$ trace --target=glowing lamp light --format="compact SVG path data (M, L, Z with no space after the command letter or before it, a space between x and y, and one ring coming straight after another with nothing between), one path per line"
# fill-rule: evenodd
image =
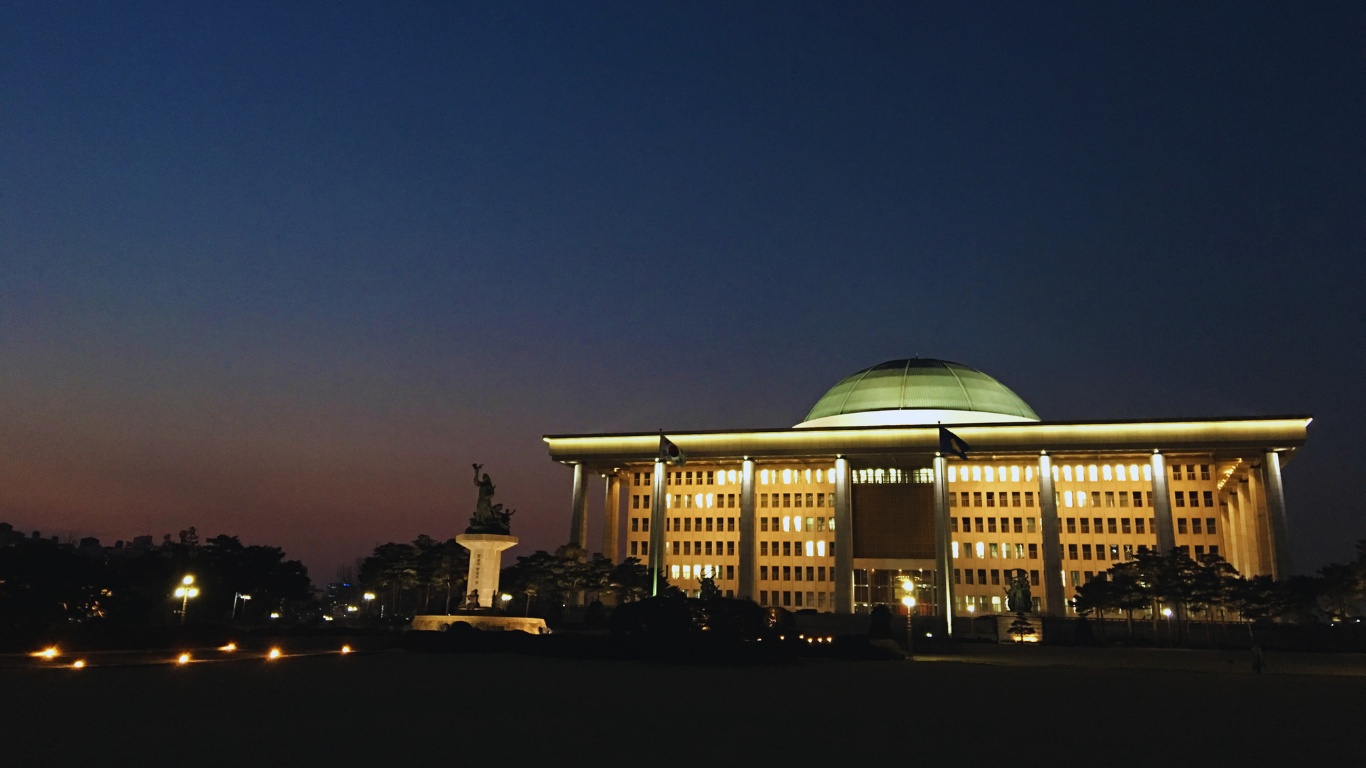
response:
M500 601L504 603L510 602L512 599L512 595L507 593L500 594Z
M237 650L236 644L232 642L218 648L218 650L226 652L233 652Z
M282 654L280 648L276 647L272 647L268 653L267 656L268 659L273 660L280 658Z
M269 616L270 619L279 619L281 615L277 612L272 612Z
M73 669L81 669L85 667L86 663L83 659L78 659L71 665Z
M181 653L177 658L177 664L181 665L185 665L189 663L191 659L190 653Z
M351 646L347 645L343 645L340 650L340 654L348 654L352 652Z
M1164 617L1170 618L1172 614L1172 610L1169 608L1165 608L1161 611Z
M907 596L902 598L901 603L909 609L914 608L916 602L915 597Z
M55 646L51 646L47 648L33 653L30 655L36 658L41 658L45 660L51 660L55 658L59 655L58 648Z

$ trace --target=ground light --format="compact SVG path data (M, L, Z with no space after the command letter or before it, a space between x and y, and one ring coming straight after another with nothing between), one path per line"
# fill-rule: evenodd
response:
M282 653L279 647L272 647L268 653L267 658L271 660L275 660L281 657Z
M75 669L81 669L85 667L86 663L83 659L76 659L71 666Z
M182 665L188 664L191 659L191 655L188 653L181 653L177 658L176 663Z
M47 660L51 660L57 657L59 653L57 646L51 646L43 650L34 652L30 655L36 658L41 658Z
M347 645L343 645L340 650L340 654L348 654L352 652L351 646Z
M230 642L225 645L218 648L218 650L226 652L233 652L237 650L237 646L234 642Z

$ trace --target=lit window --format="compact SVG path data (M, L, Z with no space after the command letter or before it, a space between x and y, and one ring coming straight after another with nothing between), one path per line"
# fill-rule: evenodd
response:
M1085 478L1083 465L1076 465L1075 469L1075 473L1077 482L1083 482Z
M666 500L666 508L672 508L673 506L672 501L673 497L672 493L665 496Z
M1025 469L1025 481L1030 483L1033 479L1033 467L1028 465Z
M805 544L805 554L809 557L814 556L815 553L814 550L815 549L813 541L806 541Z
M691 566L687 565L682 565L682 578L686 580L691 578L691 574L692 570Z
M952 558L956 559L959 558L959 543L955 541L951 543L952 554Z
M737 481L737 474L736 470L728 470L727 472L728 480L731 484L735 484Z
M769 471L766 469L760 471L760 482L763 486L768 484Z
M1094 482L1098 481L1098 466L1093 464L1088 466L1088 477L1089 481Z
M1139 480L1140 474L1139 469L1137 464L1130 464L1129 467L1129 480L1135 482Z
M1021 474L1020 467L1017 465L1011 467L1011 482L1020 482Z
M1066 507L1073 507L1073 495L1071 491L1067 491L1063 494L1064 498L1064 503Z
M957 482L957 473L956 466L952 465L948 467L948 482Z
M680 578L680 565L673 565L671 568L671 578L676 579Z
M1069 465L1064 465L1062 468L1064 480L1068 482L1072 482L1072 467Z
M1142 472L1144 481L1151 482L1152 478L1152 472L1150 464L1145 464L1142 469L1144 471Z
M782 519L782 530L785 532L791 532L791 522L792 518L789 516L784 516Z
M786 485L792 483L792 471L789 469L783 469L782 472L782 483Z
M981 467L979 466L973 466L972 469L972 480L975 482L980 482L982 478Z
M1102 470L1103 470L1102 474L1105 481L1111 481L1113 478L1113 471L1111 465L1103 465Z
M807 483L812 483L812 471L809 467L805 471L805 479Z
M705 495L706 508L713 508L714 498L713 494L709 493Z
M1124 465L1116 465L1115 469L1116 475L1117 480L1122 481L1126 481L1126 469Z
M991 465L984 468L985 480L987 482L994 482L994 469Z
M820 540L816 542L816 549L818 557L824 557L826 554L826 544L824 540Z
M1059 479L1059 468L1056 464L1051 467L1051 472L1053 480L1056 483Z
M975 545L976 556L979 558L985 558L985 542L977 542Z

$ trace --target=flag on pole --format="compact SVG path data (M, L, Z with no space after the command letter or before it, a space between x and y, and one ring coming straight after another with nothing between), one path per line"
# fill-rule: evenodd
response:
M660 437L659 454L659 459L672 466L680 466L686 463L686 457L676 444L671 441L661 433Z
M967 453L969 446L959 437L945 428L939 427L939 449L940 453L955 456L963 460L967 460Z

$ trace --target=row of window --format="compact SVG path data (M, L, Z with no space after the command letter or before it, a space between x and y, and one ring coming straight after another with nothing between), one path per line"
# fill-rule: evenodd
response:
M949 507L955 507L960 506L991 507L998 506L998 492L948 492ZM1022 492L1003 492L999 492L999 506L1028 507L1035 507L1034 492L1030 491Z
M826 517L816 517L785 516L781 517L759 517L760 532L780 532L818 532L835 530L835 520L834 516Z
M812 581L823 582L827 581L827 569L823 566L772 566L760 565L759 581ZM833 567L829 571L830 580L833 581Z
M954 583L972 585L976 584L987 585L990 578L990 585L1002 585L1003 572L999 569L959 569L955 568L953 573ZM1036 570L1029 570L1030 585L1035 586L1040 586L1040 572ZM1005 581L1009 581L1014 578L1014 572L1021 569L1005 569L1004 574Z
M774 493L772 494L759 494L759 507L763 508L772 507L794 507L799 508L803 507L803 497L806 507L834 507L834 494L818 493ZM772 503L770 505L770 495Z
M976 532L989 532L994 533L998 531L997 518L993 517L989 518L950 517L950 531L955 532L960 532L960 519L962 532L974 532L974 526ZM1024 518L1018 517L1013 518L1003 517L999 519L999 532L1011 532L1013 520L1013 531L1017 533L1035 533L1037 528L1037 518L1033 517Z
M1065 482L1136 481L1151 481L1151 465L1128 464L1130 465L1055 465L1053 469L1054 479ZM948 465L948 482L1022 482L1033 482L1034 466L1018 466L972 465ZM834 482L834 469L778 469L759 471L760 485L805 483ZM886 469L855 469L854 478L856 482L932 482L931 470L921 468L914 470ZM667 478L670 485L695 485L735 484L740 481L737 470L671 471ZM1171 469L1172 480L1198 480L1211 480L1210 464L1193 465L1172 464ZM652 472L633 472L633 486L647 486L651 484Z
M802 607L821 609L834 605L834 592L828 592L774 591L761 590L759 594L759 604L765 606Z
M1203 506L1208 507L1214 507L1213 491L1208 491L1198 492L1194 491L1190 491L1184 494L1182 491L1174 491L1175 507L1186 507L1184 506L1197 507L1202 506L1199 502L1203 499ZM1188 506L1183 496L1188 497L1189 501Z
M951 543L951 556L955 558L972 559L974 555L978 558L1021 558L1038 559L1038 543L1030 543L962 542L961 548L959 542L955 541Z
M833 542L828 543L822 540L798 542L786 541L760 542L760 556L787 557L825 557L828 551L833 557Z
M1178 481L1183 480L1182 465L1172 463L1171 468L1172 479ZM1199 479L1207 481L1211 479L1210 470L1210 465L1206 464L1199 465ZM1197 479L1196 474L1196 465L1189 464L1185 466L1184 478L1193 481Z
M735 556L735 541L715 541L713 547L713 541L701 541L684 540L665 542L666 554L675 555Z

